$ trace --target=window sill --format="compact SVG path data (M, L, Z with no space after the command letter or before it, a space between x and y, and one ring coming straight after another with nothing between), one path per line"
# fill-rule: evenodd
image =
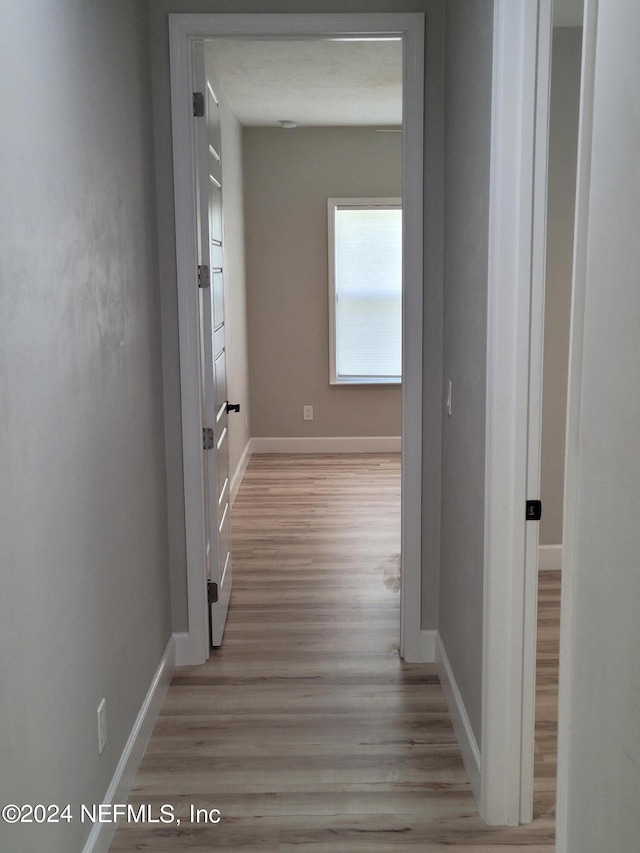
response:
M330 379L330 386L351 386L355 385L378 386L400 386L402 382L401 378L396 379L392 378L378 378L356 377L352 378Z

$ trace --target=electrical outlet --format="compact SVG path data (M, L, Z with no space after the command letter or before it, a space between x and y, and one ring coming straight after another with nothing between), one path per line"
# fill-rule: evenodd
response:
M303 407L303 420L308 421L312 421L314 416L313 413L313 405L307 405Z
M102 753L105 747L107 740L107 730L106 707L106 699L103 698L100 703L97 710L98 736L98 749L99 753Z

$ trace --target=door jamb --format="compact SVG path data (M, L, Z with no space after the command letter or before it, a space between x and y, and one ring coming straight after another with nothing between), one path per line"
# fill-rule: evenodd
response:
M521 806L530 797L533 772L532 750L535 696L535 591L537 584L537 550L527 546L525 500L538 498L535 471L540 439L530 441L529 431L535 420L535 403L541 389L533 387L541 378L544 253L546 166L547 127L544 101L548 101L551 12L551 0L495 0L491 164L487 366L484 616L480 809L487 824L516 825L528 816ZM530 372L535 358L533 381Z
M529 368L528 427L526 487L526 499L539 499L541 484L542 416L547 223L547 189L549 142L549 120L553 23L552 2L541 2L538 9L538 28L537 43L533 183ZM525 522L525 535L523 677L523 710L521 760L520 823L527 824L533 820L536 672L537 668L537 640L539 523Z
M574 242L566 442L565 487L563 510L563 558L562 573L558 728L556 834L556 853L565 853L568 847L569 773L571 722L574 699L570 675L573 668L574 586L578 569L576 561L576 509L578 502L579 429L580 425L585 302L586 297L587 257L595 85L598 11L599 0L585 0L584 14L576 192L576 210Z
M384 13L372 14L169 14L172 131L182 426L182 440L185 511L188 629L184 663L201 664L208 658L207 601L204 573L204 487L201 458L202 403L198 349L196 209L191 72L191 41L218 35L269 39L350 35L401 35L403 39L403 204L405 224L403 254L403 374L402 397L402 562L400 652L407 661L422 660L421 613L422 440L423 200L424 193L423 122L424 100L424 15L420 13Z

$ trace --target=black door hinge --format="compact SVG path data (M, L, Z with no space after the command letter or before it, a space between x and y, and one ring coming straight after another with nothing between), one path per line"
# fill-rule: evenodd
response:
M209 450L213 449L214 445L214 432L213 428L203 428L202 432L203 442L203 450Z
M193 92L193 113L194 117L203 117L205 114L205 105L204 94L200 92Z
M542 502L539 500L527 500L526 503L526 521L537 521L541 519L542 515Z
M199 288L208 288L210 285L210 271L208 265L198 265L198 284Z
M218 601L218 584L211 581L207 581L207 588L208 604L212 604Z

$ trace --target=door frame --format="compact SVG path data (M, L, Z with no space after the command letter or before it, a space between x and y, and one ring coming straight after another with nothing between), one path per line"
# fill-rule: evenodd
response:
M575 614L574 585L579 568L577 561L576 514L579 492L578 472L584 330L587 277L587 261L595 83L599 1L586 0L584 5L576 193L568 388L565 470L565 488L563 508L563 547L559 679L556 829L556 853L565 853L569 845L569 776L571 717L575 700L571 676L574 657L573 635Z
M495 0L492 117L487 359L484 617L480 786L480 811L487 824L514 825L532 820L537 596L537 523L525 521L525 500L539 499L541 386L542 380L549 86L552 30L552 0Z
M198 334L196 203L191 70L191 45L194 40L217 36L264 39L369 35L400 35L403 40L403 222L403 333L401 535L402 562L400 632L400 652L408 662L424 659L421 626L422 496L423 250L424 160L423 156L424 72L424 15L420 13L336 14L169 14L171 99L178 311L187 582L188 633L182 663L201 664L209 657L207 601L204 573L204 490L201 443L202 411Z

